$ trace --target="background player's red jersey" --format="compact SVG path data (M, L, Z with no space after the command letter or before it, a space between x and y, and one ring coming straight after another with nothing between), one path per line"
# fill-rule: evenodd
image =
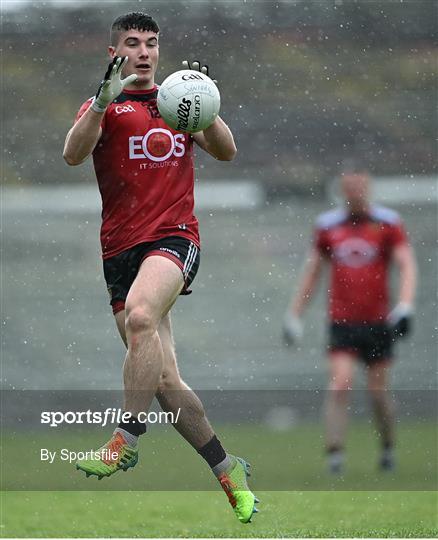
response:
M160 117L156 104L157 86L150 90L123 91L107 109L102 122L102 135L93 152L94 165L102 201L102 214L101 241L103 258L109 258L137 244L175 235L187 238L199 246L198 222L194 214L194 194L193 140L189 134L178 132L168 127ZM91 104L91 99L83 104L76 117L76 122Z
M407 241L403 225L397 213L384 207L372 206L367 214L353 218L345 209L338 209L322 214L317 220L315 236L315 245L318 250L331 264L331 280L329 292L329 317L334 322L343 323L372 323L384 321L389 311L388 275L392 251L396 245Z

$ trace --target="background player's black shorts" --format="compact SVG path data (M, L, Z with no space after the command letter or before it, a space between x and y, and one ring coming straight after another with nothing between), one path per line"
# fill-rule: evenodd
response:
M200 262L200 251L197 245L185 238L178 236L169 236L153 242L145 242L128 249L121 253L103 261L104 274L110 296L110 303L115 313L124 309L126 297L144 259L152 255L158 255L168 258L177 264L183 273L184 281L184 287L180 294L185 295L192 293L188 288L196 276Z
M337 323L331 323L329 330L329 351L343 350L347 350L355 354L367 364L371 364L380 361L392 358L392 353L393 337L392 333L386 324L373 324L361 325Z

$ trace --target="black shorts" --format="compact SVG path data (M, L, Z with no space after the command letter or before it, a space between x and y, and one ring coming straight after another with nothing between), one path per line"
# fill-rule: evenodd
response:
M379 361L392 359L392 354L393 336L386 324L372 324L362 325L338 323L331 323L329 330L329 351L333 352L339 350L348 351L356 355L367 364L371 364Z
M184 287L180 294L185 295L192 293L188 288L196 276L200 262L200 251L197 245L185 238L177 236L169 236L153 242L147 242L139 244L103 261L104 274L110 296L110 302L114 314L124 309L126 300L129 290L137 275L141 264L148 257L154 255L166 257L176 263L183 273Z

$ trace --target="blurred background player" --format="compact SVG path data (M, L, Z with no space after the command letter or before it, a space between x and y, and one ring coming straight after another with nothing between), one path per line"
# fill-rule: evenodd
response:
M105 277L118 329L127 349L123 372L125 393L124 410L132 415L130 420L122 421L102 449L110 451L116 458L78 460L77 467L88 475L107 476L136 465L138 457L138 437L146 432L146 424L139 419L140 413L148 411L155 396L164 410L180 416L175 427L208 463L227 495L240 522L249 522L255 510L255 498L246 484L247 465L243 460L226 453L207 420L201 401L181 378L177 366L170 319L170 310L180 294L186 294L198 270L200 244L197 219L194 215L194 183L193 142L218 160L227 161L234 159L236 148L231 131L219 116L207 130L192 135L180 133L168 127L160 117L156 103L158 88L154 82L159 57L158 24L145 13L131 13L116 18L111 29L111 44L107 50L112 60L95 97L87 100L82 106L66 139L63 157L69 165L79 165L91 154L102 198L102 217L101 240ZM194 62L193 68L207 73L208 69Z
M299 341L303 333L302 317L306 306L312 297L325 263L330 267L330 284L328 288L329 345L329 390L325 406L326 432L326 446L329 470L335 473L342 472L344 461L344 449L347 421L349 392L352 388L355 364L358 359L365 365L368 386L382 447L379 465L381 469L388 470L394 468L394 419L393 406L388 390L392 351L395 339L406 336L410 329L416 283L416 267L413 250L409 244L402 221L396 211L370 203L370 175L365 167L351 162L345 166L339 181L345 204L341 207L322 214L317 218L313 244L308 255L301 281L285 316L284 325L284 337L288 345ZM399 282L398 303L390 310L388 281L392 262L399 268Z

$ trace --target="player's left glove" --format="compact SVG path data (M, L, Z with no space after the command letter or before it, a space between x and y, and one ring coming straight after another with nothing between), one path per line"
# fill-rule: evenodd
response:
M182 63L183 69L187 69L201 72L211 78L213 78L209 74L209 69L208 65L205 65L201 66L199 61L193 61L191 65L190 64L188 60L183 60ZM213 79L212 79L215 84L217 84L217 80Z
M396 338L400 337L404 337L408 335L411 330L412 326L413 308L410 304L399 302L395 307L389 314L387 317L387 323L393 334Z
M303 325L301 320L289 311L287 311L284 317L283 324L283 340L286 346L291 346L296 345L300 343L302 339L303 335Z
M104 112L110 103L119 96L125 87L135 81L137 78L137 74L132 74L124 79L121 79L122 71L128 60L128 57L121 58L116 56L111 63L110 63L91 105L92 110L100 113Z

